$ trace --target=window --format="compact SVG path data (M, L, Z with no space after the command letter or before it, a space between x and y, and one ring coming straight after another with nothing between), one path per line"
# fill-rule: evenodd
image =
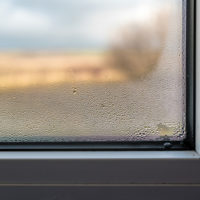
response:
M80 148L80 144L75 139L73 143L58 141L56 148L54 144L59 135L53 135L51 142L48 137L48 143L42 142L41 138L45 134L38 131L38 137L33 138L19 131L19 122L21 118L17 116L20 107L15 107L23 101L32 112L35 105L38 109L33 111L35 118L44 122L43 115L37 115L37 112L41 113L41 104L45 105L45 100L38 96L38 91L43 90L45 95L50 91L57 91L58 83L54 78L50 85L45 77L49 77L50 72L46 71L41 79L33 81L33 77L39 77L39 73L31 70L30 63L37 64L39 58L43 60L45 54L47 58L45 63L56 56L61 56L60 49L55 55L55 49L51 52L38 50L33 48L35 34L26 33L21 41L17 38L14 43L10 22L3 26L2 19L8 20L10 17L2 17L3 10L11 14L15 13L13 5L24 6L18 10L23 14L27 29L33 31L26 21L30 21L24 8L36 9L39 17L40 6L44 3L45 11L50 7L56 8L52 1L39 0L31 1L14 1L8 0L0 3L1 17L0 42L4 56L0 61L13 64L16 68L16 73L9 71L12 78L8 80L8 71L4 71L7 78L7 86L3 89L1 85L1 106L0 123L9 116L8 110L14 115L10 120L14 122L12 128L17 131L10 139L1 136L0 152L0 199L54 199L58 200L69 199L114 199L118 200L135 199L165 200L190 199L199 199L200 193L200 162L199 145L200 137L199 130L200 108L199 104L200 100L200 70L200 58L199 54L200 44L200 2L191 0L185 1L170 0L148 1L142 1L144 6L153 3L173 5L178 15L172 19L174 24L180 18L179 29L170 29L174 26L167 27L171 32L171 40L178 33L174 46L167 43L164 47L176 47L177 43L183 44L173 53L175 58L178 51L182 59L172 64L180 70L170 78L178 77L182 74L181 85L176 85L177 96L181 99L179 104L171 104L171 106L177 105L181 109L175 114L182 119L183 134L182 139L166 134L170 131L162 121L159 131L163 132L163 136L152 139L153 134L145 141L146 134L136 142L135 137L117 142L117 137L113 134L114 140L108 144L103 141L95 142L94 138L84 135L81 146L88 146L87 140L89 137L89 148ZM158 67L137 79L118 82L120 87L125 87L125 83L131 83L132 88L135 84L141 84L150 79L158 68ZM19 76L29 77L16 82L16 75L20 67L12 63L23 63L25 56L30 66L24 72L20 71ZM81 74L77 75L73 85L82 79L81 86L88 83L90 79L91 85L96 85L99 79L91 80L94 76L88 76L86 81ZM79 97L81 90L74 86L70 89L74 99ZM18 43L26 50L14 50L14 45ZM122 103L127 103L132 93L128 93L123 99ZM51 62L52 74L56 74L55 63ZM66 3L71 1L63 0L57 0L55 5ZM21 114L28 117L23 123L32 119L27 113ZM122 52L121 46L117 44L117 53ZM112 144L116 144L112 151L107 151ZM108 87L108 81L98 83ZM89 2L91 6L94 2L102 4L103 1L96 1ZM28 101L38 97L34 104ZM57 101L51 101L51 106L57 105ZM27 37L31 37L22 45L22 41ZM18 24L15 28L25 31ZM13 19L19 20L19 12ZM1 40L2 34L7 28L7 32ZM57 38L54 30L51 38ZM29 91L28 100L23 97ZM123 128L120 123L114 129ZM34 95L30 95L33 89L37 91ZM6 124L0 125L1 129L6 128ZM96 99L90 102L92 107L95 103ZM53 121L53 117L49 115L49 122ZM168 102L172 100L171 96L167 96ZM109 4L115 1L107 1L106 8ZM78 14L85 9L78 9ZM39 44L41 50L45 45ZM12 38L6 40L5 35ZM53 44L53 39L47 42ZM30 38L33 43L29 46ZM63 65L57 63L58 68ZM15 84L11 81L15 77ZM116 4L122 1L115 0ZM9 41L12 46L8 48ZM165 145L165 151L158 151L163 149ZM179 2L179 7L174 5ZM3 46L3 41L8 47ZM75 57L78 52L73 52ZM160 58L158 63L164 60ZM1 79L4 73L0 73ZM166 75L165 79L171 79ZM70 102L66 100L62 104ZM24 128L31 130L29 126ZM194 137L196 144L194 148ZM75 60L80 61L76 56ZM180 93L185 96L180 97ZM59 99L59 94L55 100ZM138 149L147 151L137 151ZM64 11L68 8L63 7ZM9 61L12 57L13 62ZM103 151L100 149L99 142ZM2 101L3 97L7 99ZM57 151L59 145L60 151ZM109 95L109 99L113 96Z
M81 1L31 1L7 1L3 0L0 4L1 12L0 29L0 79L1 104L0 125L0 142L13 144L38 143L60 143L73 147L75 142L80 143L86 142L92 144L118 144L122 142L129 148L137 144L137 148L144 144L155 144L159 148L183 148L183 141L188 140L187 118L189 114L186 109L186 105L191 107L186 100L186 53L186 45L188 49L192 44L186 43L187 8L186 1L178 0L159 1L133 0L91 1L87 0Z

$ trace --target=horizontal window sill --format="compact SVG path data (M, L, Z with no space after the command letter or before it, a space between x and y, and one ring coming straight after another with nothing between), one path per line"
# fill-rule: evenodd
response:
M0 154L0 160L8 160L13 159L17 160L26 159L30 160L35 159L43 160L44 159L50 159L54 160L61 159L82 159L80 160L87 159L140 159L199 159L200 157L200 156L197 152L193 151L1 151Z
M72 151L42 152L37 151L35 152L14 152L8 151L10 152L0 152L0 185L64 185L117 185L142 184L146 185L151 184L175 184L179 185L186 184L200 184L200 175L199 171L200 167L200 157L195 151L168 151L156 152L152 151L144 152L132 152L128 151L120 152L108 152L104 151L100 152L70 152Z

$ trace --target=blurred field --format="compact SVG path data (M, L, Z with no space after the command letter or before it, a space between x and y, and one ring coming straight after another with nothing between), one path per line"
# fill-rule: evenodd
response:
M165 9L162 13L160 12L153 18L151 24L144 24L136 25L132 23L121 26L116 31L116 38L109 42L108 43L106 48L98 51L85 49L78 51L54 51L22 51L0 52L0 89L7 89L12 88L27 87L56 84L64 83L99 82L114 82L127 81L139 79L143 79L146 75L155 70L162 54L165 44L168 31L169 21L169 17L168 13Z
M0 53L0 89L6 89L20 87L27 87L37 85L44 85L61 83L86 82L106 82L110 81L114 82L119 81L126 79L125 75L123 73L108 65L105 60L106 55L103 53L57 53Z
M63 53L58 53L54 52L50 53L0 53L0 90L5 89L24 87L28 87L44 85L48 85L64 83L72 83L76 82L79 83L84 82L88 83L90 82L94 83L111 82L118 82L139 79L155 69L158 60L161 52L153 52L155 51L135 53L125 51L119 52L121 51L116 52L112 51L112 52L103 53L99 52Z
M152 59L152 63L146 62L152 57L155 52L150 50L148 54L137 54L138 57L132 55L133 60L125 57L126 54L120 54L121 58L126 59L127 65L116 66L118 59L110 53L90 52L63 53L57 52L48 53L43 52L33 53L0 53L0 140L13 142L32 141L122 141L147 140L162 140L164 136L169 137L173 140L181 140L184 134L180 135L182 133L183 125L182 112L183 114L182 95L182 73L178 70L182 66L177 64L175 68L158 62L159 56L155 56L156 59ZM167 54L167 58L171 57L172 63L178 63L180 58L169 51L172 54ZM150 75L140 80L141 77L150 73ZM137 71L139 66L143 71ZM110 62L111 57L115 62ZM127 73L129 69L132 74Z

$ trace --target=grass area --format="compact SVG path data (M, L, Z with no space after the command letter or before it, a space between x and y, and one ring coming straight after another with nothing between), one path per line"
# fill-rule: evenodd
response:
M0 53L0 89L4 89L20 87L28 87L38 85L44 85L61 83L66 82L66 83L81 82L95 82L120 81L125 79L125 76L120 71L115 69L109 65L106 61L106 54L102 53L92 53L88 52L84 53L80 52L76 53L46 53Z

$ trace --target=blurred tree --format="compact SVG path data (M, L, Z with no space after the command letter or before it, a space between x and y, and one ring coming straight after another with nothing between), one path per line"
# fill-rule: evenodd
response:
M124 27L120 29L120 33L117 39L111 46L109 56L109 61L112 67L117 68L122 73L124 73L127 78L131 80L139 79L143 77L150 72L156 67L163 50L165 43L169 21L169 16L167 10L166 12L158 13L155 18L151 20L151 23L132 24Z

